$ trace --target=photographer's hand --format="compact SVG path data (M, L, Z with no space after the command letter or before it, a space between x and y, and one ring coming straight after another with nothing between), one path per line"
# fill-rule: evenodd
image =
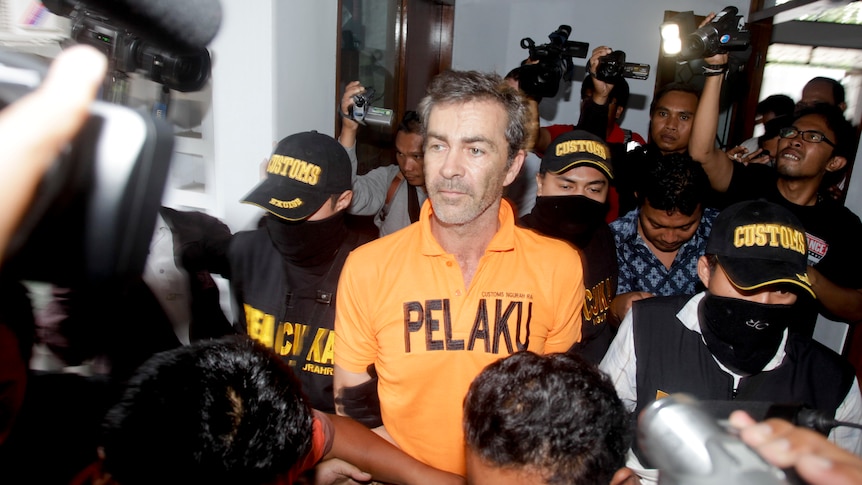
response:
M341 145L346 148L352 148L355 144L359 123L349 117L350 110L354 103L353 97L364 92L366 88L358 81L351 81L346 87L339 106L342 124L338 140Z
M9 106L0 113L0 145L2 152L0 159L0 207L4 208L0 217L0 256L5 255L8 243L18 224L28 209L41 177L64 148L80 129L89 116L88 108L95 98L105 76L107 64L107 58L93 47L81 45L72 47L62 52L53 62L46 78L39 88Z
M589 61L589 68L590 78L593 84L593 89L592 100L597 105L603 105L607 104L609 95L614 85L612 85L600 80L596 76L597 68L601 58L612 53L614 50L606 46L600 46L594 49Z

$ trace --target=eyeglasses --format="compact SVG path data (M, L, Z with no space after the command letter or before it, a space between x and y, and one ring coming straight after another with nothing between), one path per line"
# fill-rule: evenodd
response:
M831 141L821 132L814 130L809 130L801 131L791 127L786 127L779 130L779 136L782 138L793 139L801 135L804 141L812 143L819 143L824 142L833 147L836 145Z

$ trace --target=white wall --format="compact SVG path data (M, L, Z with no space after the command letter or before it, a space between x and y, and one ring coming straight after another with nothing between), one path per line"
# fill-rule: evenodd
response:
M641 107L630 106L623 122L624 126L646 136L649 118L648 107L654 87L656 63L659 57L660 40L659 29L665 10L688 11L703 15L713 11L717 12L728 6L737 6L741 15L747 16L750 3L743 0L617 0L595 1L551 0L457 0L455 10L453 68L492 71L504 75L528 56L527 50L520 48L520 40L529 36L537 45L547 43L549 34L562 24L571 25L572 33L569 40L589 43L591 49L603 45L626 52L628 62L643 63L652 66L648 80L628 80L634 102L641 101ZM571 86L571 93L565 93L566 83L562 84L556 100L547 99L542 101L540 108L543 124L557 123L576 123L578 119L580 83L575 81ZM577 65L585 66L587 59L575 59Z
M260 181L262 162L268 158L275 143L289 134L315 129L323 133L333 134L337 16L337 0L292 0L288 2L273 0L222 0L223 20L218 35L209 46L213 56L213 137L216 174L215 208L210 212L224 221L235 231L247 228L254 223L261 212L255 207L240 203L240 199Z

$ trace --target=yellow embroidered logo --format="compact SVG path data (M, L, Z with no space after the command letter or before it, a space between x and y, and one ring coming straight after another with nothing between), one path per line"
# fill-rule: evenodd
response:
M797 278L801 281L805 283L810 286L811 286L811 284L808 276L807 273L803 273L805 274L796 274Z
M762 247L766 246L779 247L792 250L803 254L807 254L807 245L806 238L804 233L791 227L773 223L761 224L752 224L736 227L734 234L733 243L735 247L750 247L757 246Z
M657 390L655 399L657 400L662 399L669 396L669 394L663 391L659 390Z
M604 144L590 140L569 140L571 141L562 142L556 147L555 154L558 156L564 156L572 153L585 152L591 153L600 157L606 160L609 158L607 150Z
M273 154L268 163L266 171L271 174L287 177L294 180L313 186L318 184L322 170L320 166L301 160L291 157L275 154Z
M299 207L304 204L303 200L298 197L294 199L289 201L284 201L273 198L270 199L269 204L273 206L285 209L293 209Z

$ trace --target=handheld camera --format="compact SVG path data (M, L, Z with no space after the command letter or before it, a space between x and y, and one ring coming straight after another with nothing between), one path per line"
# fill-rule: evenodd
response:
M723 53L733 50L744 50L750 45L750 33L741 24L742 15L737 15L738 11L737 7L729 6L724 9L715 16L711 22L699 28L688 36L687 47L684 52L695 58L709 57L716 54Z
M519 87L529 96L534 98L555 97L559 89L561 79L571 82L574 72L572 57L583 58L588 57L589 43L568 40L572 30L570 25L560 25L558 29L548 35L550 43L538 45L530 38L521 39L520 46L524 49L528 49L530 59L538 62L534 64L527 64L522 66L519 78Z
M363 125L376 125L391 126L393 121L394 111L390 109L375 107L370 105L374 101L375 89L372 87L367 87L364 92L353 96L353 104L349 109L348 113L350 118Z
M648 78L650 70L649 64L626 63L626 55L624 51L616 50L609 54L601 57L596 70L596 79L612 84L618 83L622 78L626 78L644 80Z

